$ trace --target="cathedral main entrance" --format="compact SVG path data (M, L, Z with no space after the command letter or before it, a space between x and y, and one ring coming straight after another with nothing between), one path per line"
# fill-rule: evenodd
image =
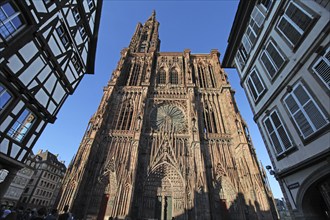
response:
M185 219L181 217L184 212L184 187L183 183L182 178L176 170L170 165L166 163L163 163L155 168L149 175L145 182L143 196L143 207L140 211L142 217L146 219L165 220L171 220L173 216L179 219Z

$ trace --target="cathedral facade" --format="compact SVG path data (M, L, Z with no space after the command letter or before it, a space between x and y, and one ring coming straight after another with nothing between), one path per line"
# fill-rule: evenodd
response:
M70 165L66 174L58 207L61 211L66 204L78 219L107 219L111 217L121 219L154 219L165 220L178 219L182 220L257 219L261 220L275 219L277 215L264 171L258 163L249 135L247 127L238 110L234 98L234 93L220 64L218 50L213 50L208 54L191 54L189 49L182 52L160 52L160 41L158 37L158 25L154 12L143 25L139 23L128 48L122 50L120 59L110 81L104 89L104 94L98 109L91 119L78 151Z

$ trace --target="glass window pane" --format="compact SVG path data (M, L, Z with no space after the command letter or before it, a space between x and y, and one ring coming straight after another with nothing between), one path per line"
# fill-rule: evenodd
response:
M8 132L8 135L12 137L14 139L18 141L22 141L25 136L32 125L35 121L35 116L27 109L25 109L14 124Z
M12 22L13 26L17 29L22 26L23 23L22 22L20 17L18 16L14 18L13 17Z
M15 13L15 11L11 4L9 3L5 3L5 4L1 6L1 7L6 14L8 18L9 17Z
M11 97L11 96L7 90L0 84L0 110L4 109L5 105L10 101Z

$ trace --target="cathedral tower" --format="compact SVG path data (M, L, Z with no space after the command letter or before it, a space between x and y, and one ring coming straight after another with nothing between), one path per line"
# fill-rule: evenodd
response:
M208 54L191 54L189 49L182 52L160 52L160 41L158 37L159 24L153 11L151 16L142 26L139 22L128 48L122 50L120 59L110 81L104 89L104 94L98 109L91 119L78 151L67 171L58 208L62 209L67 203L77 218L106 219L111 216L120 218L172 220L172 218L184 220L253 219L273 219L274 207L272 196L266 183L264 170L258 164L254 149L250 140L247 127L238 110L233 97L234 93L220 64L218 50L213 50Z

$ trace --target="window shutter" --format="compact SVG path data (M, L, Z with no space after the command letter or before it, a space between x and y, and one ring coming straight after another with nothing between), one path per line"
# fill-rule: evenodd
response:
M286 17L282 17L277 27L285 36L290 42L293 47L300 39L302 34L297 31L294 27L288 20Z
M313 130L304 114L303 113L300 109L297 102L295 100L292 95L289 95L285 100L285 102L292 116L304 137L306 137L313 133Z
M301 7L297 4L293 2L290 2L290 3L286 9L285 13L281 18L277 26L277 27L284 35L290 42L292 46L296 46L295 45L301 38L304 33L310 25L312 22L313 17Z
M283 126L281 121L276 112L274 112L271 114L271 118L279 136L281 141L282 141L283 146L287 149L291 146L291 142Z
M269 58L266 54L266 52L263 52L261 56L261 60L269 75L273 78L276 72L276 70L272 64Z
M278 116L276 111L273 111L270 115L264 122L266 128L273 145L275 149L277 154L281 153L287 149L288 149L293 146L292 145L291 141L279 117Z
M295 122L302 134L304 138L306 138L327 124L326 118L325 117L315 102L305 89L302 84L297 84L292 93L287 96L284 101Z
M329 47L325 55L321 57L320 58L314 65L313 68L314 72L321 78L328 87L330 90L330 49Z
M278 50L273 43L270 42L267 47L266 49L273 61L278 71L282 65L283 65L284 61L283 57L281 55Z
M264 87L262 83L256 70L257 69L253 69L247 81L249 87L252 94L254 98L254 100L257 100L264 90Z

